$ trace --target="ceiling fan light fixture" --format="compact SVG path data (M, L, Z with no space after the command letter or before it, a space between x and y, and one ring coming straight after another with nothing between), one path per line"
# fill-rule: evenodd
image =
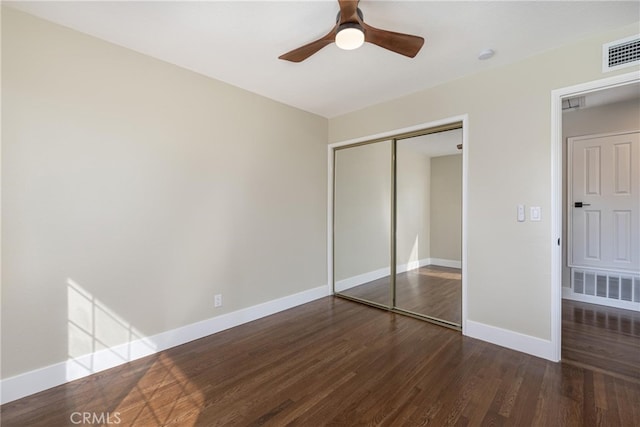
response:
M335 43L340 49L351 50L356 49L363 45L365 41L409 58L414 58L425 43L423 37L400 33L376 28L366 24L361 10L357 6L359 0L338 0L340 10L336 16L335 24L330 31L320 38L279 56L280 59L297 63L305 60L326 46Z
M357 23L346 23L339 26L335 38L335 42L338 47L344 50L353 50L362 46L365 40L364 31L362 27Z

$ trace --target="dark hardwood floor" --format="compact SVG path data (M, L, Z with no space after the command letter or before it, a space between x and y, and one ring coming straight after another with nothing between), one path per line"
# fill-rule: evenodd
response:
M421 268L398 274L396 281L396 304L399 308L461 325L461 270L459 269L429 265ZM390 283L389 276L346 290L343 294L383 304L389 305L390 299L390 293L389 289Z
M600 371L634 380L640 383L640 312L568 300L562 300L562 358L565 362L583 366L587 366Z
M259 426L387 425L410 426L428 425L593 426L640 426L640 384L621 377L562 363L554 363L463 336L458 332L422 321L337 298L328 297L160 353L2 406L2 426L73 426L70 418L74 412L117 415L120 425L152 426L161 425L190 426Z

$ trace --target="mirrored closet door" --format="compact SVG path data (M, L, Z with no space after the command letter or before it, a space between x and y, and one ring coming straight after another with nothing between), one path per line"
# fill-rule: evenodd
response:
M457 329L461 328L462 284L461 270L462 250L462 124L454 124L440 129L429 129L409 135L400 135L393 139L334 148L333 229L333 275L334 293L339 296L431 321Z
M334 292L340 295L387 307L391 306L390 272L391 260L391 235L392 141L382 141L334 150L334 213L333 217L334 235Z
M454 327L461 325L462 195L462 152L459 146L462 142L462 129L456 129L396 140L396 248L395 307L408 313L427 317L432 320Z

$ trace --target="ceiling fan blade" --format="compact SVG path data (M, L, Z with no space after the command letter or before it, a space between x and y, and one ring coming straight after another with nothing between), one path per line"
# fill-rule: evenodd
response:
M340 8L340 24L347 22L358 22L358 16L357 12L359 0L338 0Z
M335 33L338 26L337 23L331 31L321 38L284 54L278 57L280 59L295 62L301 62L317 52L324 47L334 42L335 38Z
M415 57L422 47L424 43L424 38L417 36L378 29L361 22L361 24L365 31L365 41L397 53L411 58Z

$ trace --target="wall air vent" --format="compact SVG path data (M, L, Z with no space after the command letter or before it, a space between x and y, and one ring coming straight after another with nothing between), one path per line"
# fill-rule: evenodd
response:
M613 71L622 68L640 64L640 35L633 36L607 43L603 45L603 72Z
M562 100L562 108L563 112L566 111L570 111L579 109L584 107L585 105L585 96L580 96L578 97L570 98Z
M572 299L633 310L640 311L640 278L637 274L631 273L608 272L603 270L593 270L578 268L572 268L571 273Z

